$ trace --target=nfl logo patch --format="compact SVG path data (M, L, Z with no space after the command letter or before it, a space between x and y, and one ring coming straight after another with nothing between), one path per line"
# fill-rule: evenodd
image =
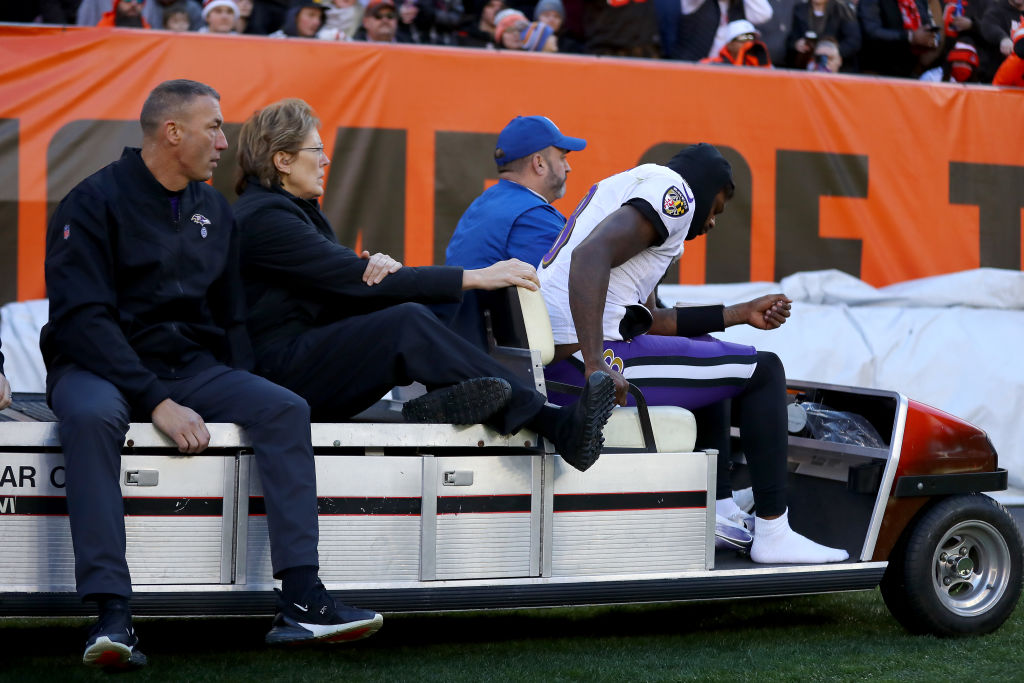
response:
M670 186L663 196L663 213L673 218L685 215L689 209L689 205L680 189L674 186Z
M70 233L70 226L71 225L67 224L63 227L63 239L65 240L69 239Z

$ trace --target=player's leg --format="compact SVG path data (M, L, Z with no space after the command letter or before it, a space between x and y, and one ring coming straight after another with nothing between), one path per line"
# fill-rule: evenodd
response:
M252 442L263 491L271 546L271 558L274 576L283 580L278 610L266 642L277 643L316 640L331 642L353 640L368 636L380 628L383 619L377 613L334 603L318 578L318 519L315 470L310 435L309 409L307 403L293 392L256 375L220 366L206 371L191 379L171 384L172 399L196 411L206 422L236 422L246 430Z
M405 303L367 314L344 319L306 332L289 342L260 355L259 368L261 373L307 399L315 421L338 421L347 419L367 408L394 387L417 381L432 389L452 387L444 394L451 402L433 395L419 403L438 407L425 416L439 422L472 423L482 422L509 405L513 413L537 402L536 392L518 382L513 387L503 376L509 372L495 363L484 367L475 361L485 354L450 330L427 308L419 304Z
M51 392L51 405L59 420L58 428L65 460L65 491L74 549L77 590L82 599L97 602L99 618L87 637L83 663L106 668L126 668L145 664L145 656L136 649L138 639L132 626L129 602L132 593L130 575L125 556L126 546L123 499L120 488L121 450L129 424L129 407L122 395L111 383L85 370L72 369L58 379Z
M306 333L293 343L263 356L259 370L310 401L315 419L339 420L361 411L393 387L419 381L432 390L448 387L477 405L455 412L454 417L471 415L502 433L513 433L526 426L552 441L567 460L583 470L595 461L601 446L602 430L613 405L613 390L608 377L601 372L585 395L564 409L545 405L545 398L520 376L445 326L426 306L406 302L368 315L353 317ZM507 385L507 399L491 395L486 386L479 395L472 385L480 378L497 378ZM438 396L428 394L422 401L434 400Z

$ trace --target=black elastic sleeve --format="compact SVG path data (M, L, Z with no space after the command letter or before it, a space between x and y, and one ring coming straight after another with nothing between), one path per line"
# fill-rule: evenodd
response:
M628 205L639 211L655 230L660 238L652 246L657 246L663 244L668 238L668 231L661 219L658 213L646 199L635 197L626 201L623 205Z
M0 353L0 375L4 375L4 357L1 351Z
M717 305L695 306L684 306L676 307L676 314L677 336L695 337L711 332L724 330L724 305L718 303Z

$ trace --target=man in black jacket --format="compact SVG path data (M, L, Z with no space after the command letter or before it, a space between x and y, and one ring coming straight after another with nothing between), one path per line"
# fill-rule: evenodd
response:
M244 305L238 267L238 235L229 206L220 194L206 184L226 146L217 91L199 82L180 80L164 82L151 92L142 109L143 148L125 150L121 158L81 182L60 203L49 224L45 268L51 315L39 342L48 368L48 401L58 417L66 470L66 493L75 557L78 594L99 604L99 620L88 636L83 661L90 665L125 668L145 664L130 618L131 579L125 557L126 539L119 481L121 448L130 419L149 420L176 443L182 454L203 452L211 439L203 420L239 423L252 439L265 496L274 576L282 580L282 597L267 643L369 635L381 627L381 615L335 604L318 579L318 517L308 404L294 393L247 372L252 356L244 326Z

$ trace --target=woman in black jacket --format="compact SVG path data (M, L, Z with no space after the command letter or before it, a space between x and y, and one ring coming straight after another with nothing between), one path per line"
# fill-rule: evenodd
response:
M855 11L842 0L812 0L794 5L790 32L787 41L787 51L786 66L799 69L806 68L809 60L813 58L816 40L830 36L838 45L843 64L841 72L856 72L857 54L861 47L861 33Z
M526 426L549 439L568 462L583 470L596 460L602 442L601 432L614 403L613 383L606 373L591 381L579 402L563 410L545 405L545 397L511 371L447 327L424 304L459 302L465 289L497 289L512 285L536 289L538 284L535 268L513 258L476 271L447 266L405 267L384 254L357 253L340 244L317 202L323 191L328 159L317 129L320 122L303 100L287 99L256 112L241 128L238 157L240 173L234 210L241 235L242 272L249 308L247 322L256 355L257 372L306 398L314 420L345 420L367 408L393 387L419 381L435 391L405 404L405 419L422 422L485 423L506 434Z

